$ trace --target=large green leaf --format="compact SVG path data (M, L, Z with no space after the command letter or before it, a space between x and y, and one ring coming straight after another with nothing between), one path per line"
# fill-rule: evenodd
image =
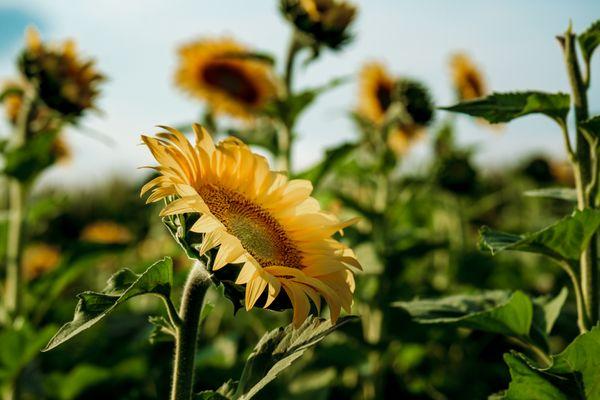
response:
M128 269L123 269L116 273L110 278L106 287L102 292L87 291L78 295L79 301L72 321L62 326L42 351L48 351L61 344L94 325L115 309L119 305L136 296L144 294L154 294L169 298L171 289L173 276L171 258L166 258L153 264L141 274L136 274Z
M407 302L397 302L392 304L407 311L416 322L427 324L447 324L495 333L517 338L532 344L544 350L548 349L547 338L567 297L568 291L564 288L555 298L544 296L532 300L520 291L513 292L497 290L484 292L477 294L449 296L437 299L418 299Z
M512 379L510 385L503 398L511 400L532 399L546 400L571 399L600 400L600 326L596 326L590 331L577 337L562 353L551 357L551 362L549 366L542 368L538 367L524 356L515 352L504 357L509 367Z
M596 20L588 29L578 36L578 40L583 57L587 64L589 63L593 54L594 50L600 45L600 20Z
M344 324L358 318L354 316L341 317L334 325L328 320L310 316L297 330L290 325L284 328L276 329L265 334L256 346L247 361L235 394L233 399L248 400L255 396L262 388L277 377L281 372L302 356L307 349L317 344L329 334Z
M428 324L448 324L491 332L509 336L523 338L528 337L533 317L533 305L530 299L523 293L519 291L513 292L496 290L484 292L479 294L450 296L438 299L418 299L407 302L397 302L392 305L402 308L408 312L416 322Z
M580 255L588 245L591 238L600 226L600 210L587 209L582 211L577 211L554 224L537 232L519 235L496 231L484 227L481 231L481 246L490 250L493 254L507 250L512 250L544 254L560 260L575 261L579 259Z
M560 120L565 121L570 108L570 100L569 95L561 93L548 93L533 91L526 92L502 93L494 93L486 97L462 102L452 106L441 108L448 111L467 114L473 116L483 118L491 123L499 123L508 122L512 120L529 114L540 113L556 120Z

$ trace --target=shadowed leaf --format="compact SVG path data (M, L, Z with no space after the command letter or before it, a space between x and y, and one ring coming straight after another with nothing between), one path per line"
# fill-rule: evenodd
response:
M72 321L62 326L42 351L47 351L52 349L68 340L97 323L118 306L133 297L144 294L155 294L166 297L170 296L172 281L172 261L169 257L152 264L143 274L136 274L128 269L123 269L116 273L110 278L106 287L102 292L87 291L78 295L79 301Z

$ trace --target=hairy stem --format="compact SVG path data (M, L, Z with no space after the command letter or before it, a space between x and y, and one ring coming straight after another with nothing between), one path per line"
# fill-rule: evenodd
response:
M576 154L580 180L577 185L579 209L595 208L596 194L586 190L592 182L593 187L592 178L596 179L597 172L593 170L598 167L596 160L596 148L591 146L579 125L589 117L588 110L587 88L582 76L577 57L575 43L575 36L571 32L570 26L562 42L566 66L570 84L575 113L576 137ZM593 235L588 248L582 253L580 261L580 272L581 286L585 310L589 323L593 326L598 321L599 299L599 278L597 260L598 251L597 244L597 235Z
M204 265L198 262L191 270L184 288L179 314L181 320L181 324L177 329L172 385L171 400L192 400L194 380L194 365L201 310L203 305L205 295L211 283L211 278Z

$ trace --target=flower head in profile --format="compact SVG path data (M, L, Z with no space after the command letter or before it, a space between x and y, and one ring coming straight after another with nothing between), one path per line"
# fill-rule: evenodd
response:
M114 221L100 220L87 225L83 229L80 236L83 241L94 243L107 244L125 244L131 242L133 238L131 231L126 227Z
M339 49L350 40L351 36L348 31L351 24L355 18L356 14L356 7L347 1L343 0L282 0L280 6L282 12L286 19L293 23L297 30L310 39L317 45L322 44L332 49Z
M433 119L433 105L427 89L420 83L412 79L392 77L382 64L375 62L365 64L360 73L358 114L370 122L375 126L380 127L392 121L390 130L387 137L388 146L399 155L405 153L416 140L421 137L426 127Z
M209 134L198 125L194 125L195 144L191 144L178 130L164 127L168 132L159 133L156 137L141 136L160 165L154 168L162 174L142 187L142 194L151 191L148 202L174 198L161 212L162 216L196 213L200 216L189 230L204 235L198 252L203 255L213 248L217 251L211 266L214 272L222 268L239 268L236 283L245 286L245 306L248 310L257 305L267 308L280 296L286 296L294 309L293 323L298 327L308 316L312 303L318 311L322 297L330 307L331 320L336 320L342 308L350 312L354 288L354 280L351 268L361 268L352 251L331 236L355 221L341 222L334 216L321 210L319 203L311 196L312 184L305 180L290 180L282 173L271 170L266 159L254 153L241 141L231 137L215 145Z
M74 41L66 40L62 45L48 45L42 42L38 32L31 28L27 30L26 41L26 47L22 53L19 62L19 69L28 82L36 87L39 96L48 107L67 117L80 117L85 110L94 108L94 103L99 93L98 84L105 79L95 68L93 61L81 59L78 55Z
M222 113L244 119L249 119L264 107L268 101L274 97L276 93L272 67L266 62L248 57L249 51L245 46L231 39L203 39L186 44L179 49L179 64L175 77L177 85L183 90L193 96L206 101L215 113Z
M481 97L487 94L487 89L482 75L480 71L477 67L467 55L462 53L459 53L452 56L450 62L451 72L453 84L459 100L470 100Z

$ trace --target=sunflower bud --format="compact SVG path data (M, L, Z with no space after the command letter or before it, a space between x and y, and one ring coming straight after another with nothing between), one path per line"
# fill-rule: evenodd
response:
M402 78L395 82L393 100L403 105L413 124L421 127L426 126L432 121L434 108L429 92L425 86L414 80Z
M467 154L453 154L441 160L437 166L436 179L439 185L446 190L459 194L467 194L472 192L476 185L477 172L472 165Z
M312 41L315 45L324 45L334 50L338 50L351 39L348 29L356 15L356 7L346 1L328 0L282 0L280 6L282 12L286 19L293 23L297 30L303 34Z
M26 39L26 47L19 58L19 68L24 77L37 89L38 95L47 106L66 117L80 117L85 110L94 107L94 102L99 92L96 85L105 78L95 70L93 61L79 59L76 50L74 42L66 41L61 47L55 46L48 46L42 42L38 32L33 29L28 29Z

